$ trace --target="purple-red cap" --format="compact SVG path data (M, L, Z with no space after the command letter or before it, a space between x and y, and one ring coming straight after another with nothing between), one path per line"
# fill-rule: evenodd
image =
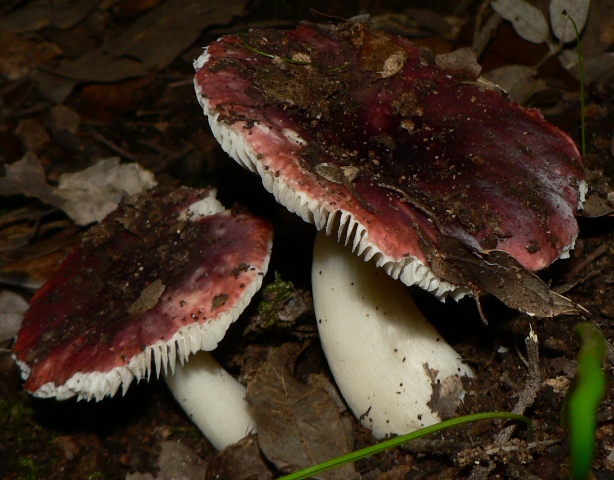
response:
M253 30L245 34L224 36L210 45L196 62L195 89L220 145L239 163L262 176L264 185L282 205L329 233L334 232L360 256L373 259L391 275L409 285L417 284L441 297L451 294L457 298L470 291L467 285L456 285L437 276L429 267L443 237L456 239L472 251L503 250L532 272L543 268L572 249L578 230L575 215L582 201L585 185L580 153L568 135L546 122L539 111L519 106L475 79L476 70L443 61L433 53L402 38L370 30L364 23L350 21L339 26L304 24L293 30Z
M215 198L215 191L182 188L172 191L156 191L127 198L99 224L87 232L83 242L63 262L58 273L39 290L33 298L14 346L14 354L24 376L26 390L40 397L100 399L107 395L113 396L121 386L125 392L132 380L150 377L153 361L157 372L174 369L176 357L183 363L192 352L215 349L232 322L238 317L260 286L268 265L272 241L272 230L267 222L244 212L226 210Z

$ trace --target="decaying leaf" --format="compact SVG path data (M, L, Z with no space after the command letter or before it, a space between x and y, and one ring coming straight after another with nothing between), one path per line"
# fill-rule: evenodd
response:
M61 207L77 224L84 225L100 220L116 208L120 200L125 196L140 193L156 185L156 181L153 174L136 163L120 164L119 158L113 157L100 161L91 167L83 171L70 174L65 174L60 177L58 188L54 190L64 201Z
M159 477L164 478L188 478L192 480L205 480L207 470L205 462L189 447L185 444L179 441L169 441L161 441L161 452L158 459Z
M482 67L478 64L476 56L472 49L467 46L445 54L439 54L434 57L437 65L446 71L466 78L471 81L477 80L481 71Z
M261 453L258 444L257 435L250 435L235 444L229 446L218 454L212 463L208 466L207 473L207 480L219 479L230 480L244 480L248 478L255 480L267 480L272 478L273 474L267 466L266 462Z
M156 185L154 175L136 163L120 164L119 158L115 157L100 161L91 167L79 172L61 175L57 189L47 184L44 169L34 154L27 153L21 160L5 167L7 176L0 178L0 191L2 195L24 195L38 198L47 204L63 209L78 225L84 225L101 220L109 213L116 208L119 202L124 196L140 193Z
M220 7L198 0L167 0L142 16L124 32L108 41L99 48L70 63L65 64L56 71L60 75L83 81L114 82L136 77L144 76L167 66L195 41L207 27L227 23L235 16L240 15L244 10L247 0L226 0Z
M101 2L98 0L79 0L77 1L56 1L52 2L44 1L34 1L28 2L23 8L19 8L9 15L0 20L0 30L10 30L16 32L27 32L39 30L44 28L55 27L62 29L68 29L74 26L80 22L89 14L99 6Z
M578 215L589 218L596 218L608 215L612 215L614 212L614 205L609 199L603 198L598 192L592 192L587 197L582 210Z
M491 294L509 307L520 311L532 316L543 317L552 317L563 314L578 314L583 310L567 298L552 291L548 287L539 277L522 266L509 254L500 250L474 252L453 237L441 236L439 240L439 252L433 260L432 265L442 275L456 279L460 278L465 283L477 287L476 293L486 292Z
M353 446L353 439L349 437L344 427L339 409L326 390L320 387L301 383L292 376L292 366L302 349L298 344L285 344L273 351L263 366L248 386L246 399L253 408L259 429L258 435L260 447L265 456L280 469L294 471L349 452ZM340 480L350 478L354 471L352 464L321 474L320 478Z
M62 204L62 200L47 183L44 169L35 155L28 152L23 158L12 164L5 166L5 176L0 178L0 194L8 196L11 195L23 195L38 198L44 202L54 206L58 206Z
M522 65L506 65L490 71L483 75L486 79L499 86L508 93L510 99L518 103L522 104L529 95L544 88L546 83L542 80L537 78L535 69Z
M22 323L23 315L28 307L28 303L22 296L10 291L5 290L0 292L0 343L15 337Z
M542 12L536 7L524 0L493 0L491 5L494 10L505 19L511 22L518 35L524 39L534 43L542 43L547 39L549 32L549 26Z
M584 78L584 83L587 85L608 77L614 70L614 52L604 52L588 58L584 58L583 62ZM561 63L576 79L580 78L579 72L578 57L577 50L573 48L562 50L558 57Z

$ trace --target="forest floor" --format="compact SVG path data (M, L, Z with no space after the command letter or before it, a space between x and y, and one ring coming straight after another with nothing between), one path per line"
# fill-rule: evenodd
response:
M554 56L541 63L548 46L523 40L508 22L497 21L492 40L477 42L477 33L493 13L478 2L316 1L307 6L285 1L89 0L47 10L38 2L6 1L0 8L0 175L27 155L41 164L46 182L53 187L63 173L80 171L105 158L119 157L123 163L136 162L155 174L161 185L215 186L224 205L241 204L272 221L276 232L273 256L263 289L235 325L215 357L244 380L264 367L287 370L304 388L318 390L334 383L319 343L310 293L310 261L315 229L287 212L263 191L260 179L237 166L216 143L194 95L192 63L206 45L222 35L257 28L293 28L300 20L321 21L369 13L376 27L406 37L441 54L470 45L481 49L479 60L484 72L512 65L506 76L517 78L514 94L524 105L540 109L548 120L581 144L580 83ZM499 421L485 421L455 428L355 463L356 479L568 479L568 435L561 423L564 398L576 370L579 343L573 328L585 320L598 326L610 344L614 341L614 220L612 213L614 170L614 76L598 70L599 55L611 53L612 38L607 36L608 2L593 2L584 32L587 75L586 112L587 149L584 161L592 204L579 219L580 234L569 259L559 261L539 275L587 311L581 315L539 319L511 310L491 299L484 301L485 326L473 300L439 302L426 293L414 292L419 306L444 337L476 372L475 378L464 380L466 395L456 415L485 411L512 411L526 388L534 399L522 411L534 422L531 434L520 424L504 439L499 434L505 426ZM218 454L189 421L161 380L133 384L125 395L98 402L40 400L27 395L11 353L12 339L0 339L0 479L262 479L279 477L278 466L259 448L257 434ZM32 172L32 186L23 188L23 195L0 196L0 290L19 294L27 300L57 268L57 264L85 232L63 212L36 198L39 173ZM609 384L599 409L593 474L596 479L614 478L614 364L611 352L605 366ZM338 413L352 426L348 433L357 450L376 441L342 405ZM528 356L524 343L532 330L537 336L540 356ZM173 25L172 41L155 29ZM536 66L537 76L520 75Z

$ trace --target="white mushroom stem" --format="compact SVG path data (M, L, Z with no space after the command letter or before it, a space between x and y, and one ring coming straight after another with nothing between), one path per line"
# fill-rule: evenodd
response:
M170 373L165 376L166 382L173 395L189 417L216 449L221 450L250 434L256 432L256 424L251 409L245 400L246 388L220 366L216 360L207 352L202 351L191 356L185 364L176 366L174 374Z
M464 375L473 376L471 370L426 320L414 303L406 287L369 262L364 261L334 239L319 232L315 245L312 275L314 305L321 341L330 369L343 396L354 414L379 438L391 433L402 434L442 421L427 404L433 395L433 382L441 383L444 391L447 385L455 384L457 388L452 390L459 401L463 394L458 377Z

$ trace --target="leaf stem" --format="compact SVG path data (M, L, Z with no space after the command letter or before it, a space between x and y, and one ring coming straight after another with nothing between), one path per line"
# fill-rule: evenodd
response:
M577 43L577 51L579 71L580 81L581 105L581 148L582 156L586 155L585 125L585 98L584 79L583 58L581 44L580 34L574 19L569 16L565 9L562 13L571 21L575 32Z

